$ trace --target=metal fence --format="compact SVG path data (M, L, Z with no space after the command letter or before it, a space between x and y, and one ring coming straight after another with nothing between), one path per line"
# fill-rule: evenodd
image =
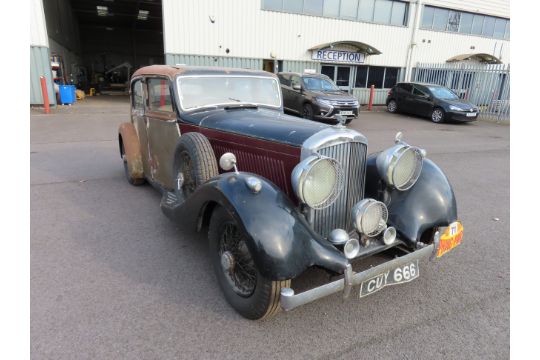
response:
M452 63L437 64L419 63L413 71L413 81L438 84L452 89L460 98L465 99L477 105L480 109L480 118L489 119L499 121L510 121L510 64L488 64Z

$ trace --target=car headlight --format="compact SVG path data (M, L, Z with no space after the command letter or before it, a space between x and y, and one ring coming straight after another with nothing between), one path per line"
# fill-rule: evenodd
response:
M327 107L329 107L333 106L331 101L329 100L322 99L316 98L316 102L320 105Z
M359 107L359 101L358 100L354 100L353 103L353 107Z
M343 187L344 177L343 171L340 164L334 159L312 155L300 162L293 170L291 177L293 188L298 198L310 207L314 209L321 209L331 205L335 201Z
M374 199L366 198L357 203L352 210L352 217L353 223L357 231L367 236L372 237L379 235L387 227L386 223L388 219L388 211L386 205L383 203Z
M453 105L450 105L449 108L450 110L457 111L465 111L461 108Z
M389 186L396 188L397 190L404 191L410 189L416 182L420 175L425 154L422 150L404 143L399 143L379 154L376 160L376 164L379 174Z

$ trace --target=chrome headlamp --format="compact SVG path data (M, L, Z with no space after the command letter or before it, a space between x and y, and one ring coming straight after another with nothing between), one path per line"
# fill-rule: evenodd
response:
M357 203L352 210L352 219L355 227L358 232L369 237L373 237L378 235L388 226L386 225L388 218L388 211L386 205L383 203L374 199L366 198Z
M410 189L417 181L421 173L425 151L416 147L409 145L401 140L401 133L396 134L396 145L395 145L379 154L376 160L376 164L379 174L389 186L396 188L397 190L404 191Z
M343 171L340 164L336 160L331 158L312 155L308 157L301 162L293 169L291 177L293 188L299 200L314 209L321 209L329 206L335 201L343 187L344 179Z

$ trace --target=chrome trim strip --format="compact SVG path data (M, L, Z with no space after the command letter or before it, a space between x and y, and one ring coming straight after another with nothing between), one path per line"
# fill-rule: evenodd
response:
M387 271L389 271L407 263L428 257L435 251L435 244L430 244L420 249L403 256L386 262L358 273L355 273L347 268L344 273L347 279L343 278L303 292L295 295L293 288L282 288L280 298L281 307L286 311L288 311L340 291L344 291L344 298L348 297L353 286L359 285L364 281Z
M301 151L301 160L315 153L320 149L324 147L329 147L335 145L352 142L359 142L364 144L367 146L368 142L367 138L362 134L356 131L343 127L331 126L316 133L304 141Z

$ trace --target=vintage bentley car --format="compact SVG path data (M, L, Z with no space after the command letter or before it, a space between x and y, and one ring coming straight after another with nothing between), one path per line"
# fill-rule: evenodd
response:
M170 219L194 225L196 229L208 231L211 262L224 296L234 309L248 319L260 319L274 315L280 309L289 310L337 292L348 298L354 287L362 298L389 285L407 282L419 276L419 259L438 258L461 243L463 228L457 217L456 201L449 181L440 168L427 158L424 150L406 143L400 132L385 151L367 155L367 137L340 124L332 126L284 115L279 81L274 74L252 70L178 66L149 66L137 70L131 80L131 120L119 126L119 147L127 179L133 186L148 182L162 193L161 209ZM334 280L298 294L291 288L291 281L311 267L323 268L334 276ZM356 273L351 264L377 254L390 254L389 260Z

